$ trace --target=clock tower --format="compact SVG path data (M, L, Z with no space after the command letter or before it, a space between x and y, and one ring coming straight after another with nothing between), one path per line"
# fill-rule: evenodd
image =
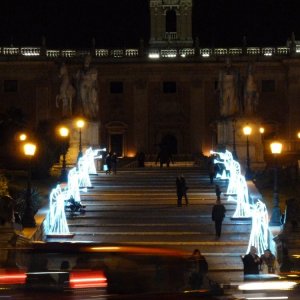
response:
M190 47L193 45L192 34L192 0L150 0L150 6L151 32L149 43L151 47L164 47L168 46L179 47Z

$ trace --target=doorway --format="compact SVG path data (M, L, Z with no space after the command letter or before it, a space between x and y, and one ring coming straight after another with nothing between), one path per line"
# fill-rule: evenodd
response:
M173 155L178 154L177 143L177 138L170 134L166 134L161 140L161 146L162 146L168 149L169 152Z
M111 134L110 137L110 150L113 154L115 151L118 157L124 156L123 155L123 134Z

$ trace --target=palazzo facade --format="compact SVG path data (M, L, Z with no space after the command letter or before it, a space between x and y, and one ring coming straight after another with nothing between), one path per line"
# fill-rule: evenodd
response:
M219 74L229 58L233 68L239 71L242 86L246 80L248 67L250 63L254 66L254 74L259 96L255 114L266 129L266 138L275 136L285 141L286 150L291 151L298 150L297 133L300 128L300 47L293 37L287 45L277 47L203 48L199 47L199 41L192 39L192 0L150 0L151 36L148 44L135 49L105 49L92 47L84 50L71 49L48 49L45 44L40 47L0 47L0 112L4 112L11 107L20 108L27 115L33 126L37 126L39 122L49 120L58 122L63 118L62 108L56 106L56 100L61 84L61 79L58 75L62 63L66 64L70 77L70 81L76 90L76 74L82 67L86 55L92 55L91 65L97 70L97 89L98 113L94 121L99 123L99 145L117 152L119 156L134 156L139 150L149 154L155 154L159 144L167 144L175 155L208 154L210 149L218 144L218 134L215 122L221 119L219 101ZM74 111L68 118L76 118L76 112ZM238 128L236 134L241 136L242 130ZM72 100L76 103L77 96Z

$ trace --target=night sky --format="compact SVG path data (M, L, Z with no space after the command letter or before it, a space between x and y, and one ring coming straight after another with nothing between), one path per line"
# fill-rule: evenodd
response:
M0 6L0 46L7 46L12 44L16 46L41 46L42 35L46 37L47 47L66 48L90 48L92 37L96 38L96 47L137 47L141 38L148 42L150 34L150 24L148 0L83 0L79 1L61 0L2 0ZM249 46L284 46L291 33L295 31L296 39L300 40L300 0L255 0L251 1L243 0L194 0L193 17L193 37L198 36L201 47L241 46L245 35Z

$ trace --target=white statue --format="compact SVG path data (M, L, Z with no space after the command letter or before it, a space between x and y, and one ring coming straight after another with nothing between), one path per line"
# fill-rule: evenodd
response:
M62 115L66 117L72 116L72 102L76 92L70 81L68 70L65 64L62 64L60 68L59 75L60 78L62 79L60 87L59 93L56 97L56 107L59 107L59 103L61 100L62 104Z
M239 95L240 83L240 79L239 72L231 67L231 63L228 59L225 70L221 70L219 74L219 79L218 84L219 82L218 90L219 88L220 113L222 117L231 116L240 112L240 102Z
M80 112L86 117L89 118L94 119L98 117L98 102L97 95L98 85L97 81L98 73L96 69L90 67L91 60L91 56L89 55L85 57L83 69L79 70L76 77L77 79L77 92L79 108Z
M258 104L258 99L259 95L256 82L255 81L252 68L252 65L249 65L248 70L247 80L246 81L244 93L244 113L247 115L251 115L256 112L256 108Z

